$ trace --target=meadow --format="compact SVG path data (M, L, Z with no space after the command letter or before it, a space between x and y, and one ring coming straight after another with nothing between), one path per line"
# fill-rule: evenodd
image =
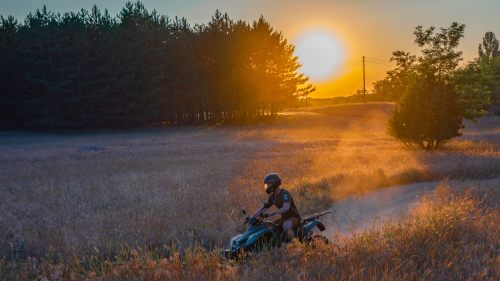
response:
M410 151L385 134L385 119L393 105L389 103L343 105L285 112L275 121L245 126L171 127L132 131L98 131L82 133L46 134L19 132L0 132L0 247L1 271L5 278L23 276L30 279L46 276L83 278L101 276L120 279L125 276L143 279L171 277L180 278L260 279L281 276L285 279L320 279L328 274L337 278L400 278L430 276L407 271L416 266L425 267L434 260L443 267L443 277L451 278L455 266L464 266L460 261L449 262L423 256L432 243L441 243L443 253L458 255L455 237L469 233L464 243L484 248L480 255L477 249L468 249L472 263L484 254L495 260L497 215L496 200L480 201L486 189L495 190L492 186L469 188L442 186L438 195L424 199L425 213L415 209L415 217L400 223L389 222L383 230L354 237L334 237L335 244L312 251L300 244L266 254L238 266L227 265L217 253L235 233L243 231L241 209L255 211L267 198L261 181L267 173L276 172L282 176L285 187L292 192L302 213L306 214L325 209L340 198L385 186L423 181L482 179L498 178L500 174L500 117L483 118L478 124L467 123L462 135L437 152ZM471 272L493 273L499 262L487 260L489 269L471 267L460 276L470 276ZM455 219L439 228L445 217ZM393 267L392 259L399 259L401 267ZM405 256L413 250L420 259ZM277 259L276 267L270 265L271 259ZM443 231L444 240L437 237ZM410 260L416 264L401 264Z

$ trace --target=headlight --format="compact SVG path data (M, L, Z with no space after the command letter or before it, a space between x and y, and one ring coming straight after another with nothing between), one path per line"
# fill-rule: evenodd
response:
M241 234L240 234L236 236L231 239L230 242L229 249L232 249L233 244L240 236L241 238Z

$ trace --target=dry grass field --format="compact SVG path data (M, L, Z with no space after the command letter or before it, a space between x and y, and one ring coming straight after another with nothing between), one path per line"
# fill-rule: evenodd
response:
M288 254L280 258L282 266L271 270L266 263L276 252L236 267L220 267L223 263L215 250L227 243L230 237L239 231L243 231L241 209L254 210L267 199L262 184L263 177L270 172L277 172L282 176L285 188L291 190L303 215L325 208L340 198L380 187L421 181L451 179L486 179L500 177L500 117L484 118L477 124L467 123L463 137L448 144L439 152L410 151L385 134L385 121L392 104L374 103L370 104L335 106L283 113L277 121L249 126L165 128L151 130L49 134L10 132L0 133L0 270L5 277L24 276L31 279L42 275L93 277L95 272L119 279L124 274L147 280L158 272L162 278L166 277L237 279L244 276L250 278L256 269L256 278L276 278L277 274L285 274L285 279L322 278L313 274L314 268L325 267L324 275L345 267L335 278L362 278L392 276L406 279L410 263L398 268L384 267L383 259L403 259L407 253L399 248L404 242L417 241L421 248L435 240L411 240L431 234L433 220L456 214L457 224L449 226L457 231L483 223L492 226L495 222L467 219L486 210L475 194L464 195L455 201L464 213L442 213L430 218L428 232L419 232L421 227L394 229L357 238L337 237L342 243L322 248L320 253L330 252L324 259L300 245L288 248ZM456 191L443 188L442 196L427 204L443 204ZM384 248L380 264L371 258L378 246ZM367 258L365 267L347 268L363 258ZM398 236L401 230L406 236L391 240L386 235ZM295 261L303 271L288 268ZM174 254L180 246L183 250L181 256ZM496 208L492 212L491 218L498 216ZM90 146L104 150L81 149ZM477 249L471 252L472 257L478 256ZM328 267L325 262L339 260ZM424 266L424 259L421 255L420 266ZM367 243L375 247L365 250ZM486 233L480 239L490 239ZM453 271L453 261L447 270ZM46 262L39 266L42 256Z

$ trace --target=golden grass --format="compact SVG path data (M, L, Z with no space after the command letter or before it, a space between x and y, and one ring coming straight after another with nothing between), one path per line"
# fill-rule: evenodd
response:
M452 142L439 152L409 151L385 135L385 117L391 104L354 105L314 109L305 113L293 112L275 122L243 127L168 128L133 132L99 132L82 134L44 135L29 133L0 133L0 197L3 201L0 207L0 256L6 270L8 261L12 266L29 255L39 257L52 253L65 264L75 256L87 259L97 251L115 262L131 259L117 259L114 255L121 252L119 244L130 245L131 249L164 249L158 256L168 257L174 250L163 247L172 243L184 249L198 243L203 254L196 255L204 264L215 257L213 252L203 252L226 244L231 236L242 231L240 209L254 210L267 199L261 182L266 173L277 172L283 177L284 186L292 191L302 213L306 214L326 207L339 198L379 187L428 180L477 178L482 179L498 177L500 173L499 140L500 117L485 118L478 124L468 124L463 137ZM80 147L90 145L107 147L102 151L80 151ZM88 270L91 261L77 263ZM363 117L336 116L338 112Z
M438 187L435 195L425 194L421 205L414 207L407 219L387 220L362 233L348 237L336 236L330 245L317 244L315 248L298 243L282 248L247 257L241 264L224 260L219 251L208 251L196 245L180 253L173 247L131 249L125 246L117 250L113 259L96 251L87 257L87 262L81 260L76 255L74 260L59 264L31 258L14 268L12 264L0 264L0 271L9 273L5 277L40 280L44 278L80 280L94 279L103 280L302 280L488 280L498 280L500 276L500 227L499 190L496 182L494 186L490 183L473 185L467 184L451 186L445 183Z

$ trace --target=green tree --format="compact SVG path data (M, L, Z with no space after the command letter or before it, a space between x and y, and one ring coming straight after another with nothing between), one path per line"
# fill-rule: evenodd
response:
M290 106L292 101L295 101L296 97L306 97L306 107L307 105L307 98L312 92L316 91L316 87L311 83L305 84L309 81L309 77L305 76L297 72L298 68L303 65L298 62L299 57L294 56L295 46L294 46L286 41L280 33L280 48L281 54L278 66L280 81L278 81L279 89L277 93L279 97L275 103L274 113L277 114L277 111Z
M480 43L478 49L478 53L479 57L481 57L485 56L491 58L492 58L496 57L500 55L499 42L498 38L497 40L493 32L486 32L485 36L483 38L483 43Z
M382 80L378 81L374 83L374 88L373 93L379 100L386 101L398 101L401 97L406 88L407 84L407 80L409 75L412 71L417 61L417 57L415 55L411 55L402 51L397 51L392 53L394 54L390 61L396 61L397 67L394 69L387 72L387 76Z
M484 114L483 109L491 112L490 102L496 101L499 99L500 89L500 57L496 57L492 58L487 56L483 56L473 60L463 67L457 70L452 77L453 81L457 86L457 91L461 93L463 99L462 104L468 108L467 111L471 114L479 114L477 118ZM475 112L477 108L481 112Z
M465 66L457 70L453 76L454 83L457 84L457 91L462 92L463 99L471 102L462 102L470 114L480 114L474 109L487 110L491 114L491 109L490 102L498 101L500 93L500 62L499 41L495 38L495 34L487 31L483 39L483 44L479 44L479 57L470 62ZM483 96L487 102L480 102L479 96Z
M408 78L408 84L402 97L397 103L387 124L387 134L394 137L409 147L431 150L439 148L453 138L461 135L459 130L463 128L462 119L474 120L486 113L478 104L488 103L487 93L481 89L460 86L454 83L452 76L461 59L462 52L454 50L459 46L459 40L463 37L465 26L454 22L449 28L441 28L440 33L434 33L434 26L424 31L421 26L417 27L414 33L416 37L415 43L422 47L426 47L422 50L423 56L418 58L418 64Z
M434 33L435 27L431 27L427 30L424 31L422 26L418 26L414 32L416 38L414 42L420 47L427 47L422 50L423 56L418 58L419 65L418 66L417 72L427 77L434 76L439 82L443 78L445 78L455 70L461 60L462 52L456 50L459 44L460 39L464 36L465 25L455 22L448 28L441 28L441 33Z

